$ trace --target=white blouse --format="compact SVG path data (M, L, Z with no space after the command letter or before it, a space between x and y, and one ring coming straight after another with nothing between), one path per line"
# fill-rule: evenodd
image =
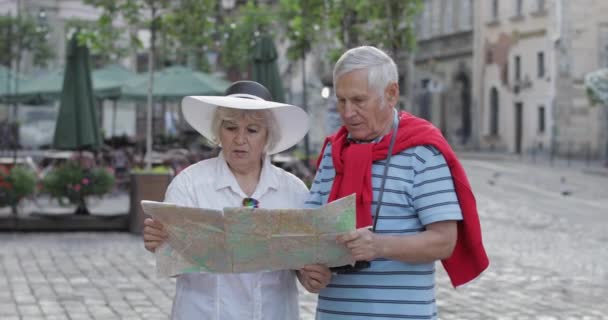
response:
M289 270L279 271L229 274L193 273L178 276L172 311L172 320L206 319L214 320L243 319L283 320L298 319L298 296L294 272ZM200 207L220 210L226 207L239 207L247 196L241 189L221 153L218 157L199 162L187 168L174 178L166 192L165 201L183 206ZM260 208L296 208L302 206L308 194L308 190L304 183L295 176L271 164L268 158L264 161L259 182L251 198L258 199Z

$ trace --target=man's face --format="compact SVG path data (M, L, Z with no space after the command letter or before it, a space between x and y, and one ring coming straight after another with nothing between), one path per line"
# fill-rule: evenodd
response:
M398 96L398 88L397 84L389 84L385 90L385 98L383 102L378 90L368 87L368 72L364 69L349 72L340 76L335 83L336 95L338 101L337 108L343 123L353 138L357 140L368 141L372 140L386 133L392 123L392 110Z

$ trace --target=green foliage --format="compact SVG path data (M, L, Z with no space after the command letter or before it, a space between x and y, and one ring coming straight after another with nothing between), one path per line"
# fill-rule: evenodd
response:
M384 0L371 7L370 13L370 17L373 21L370 28L366 28L363 37L363 41L369 41L376 40L379 46L384 48L395 55L397 51L404 49L415 50L416 40L413 26L416 16L423 10L423 2L420 0L410 0L406 1L400 0Z
M36 186L36 176L34 172L22 166L15 166L10 170L8 170L3 167L0 167L0 207L9 206L16 206L20 200L34 193Z
M215 12L216 0L181 0L180 5L163 15L161 26L168 37L164 40L168 42L165 46L164 50L173 50L172 54L178 57L184 54L189 55L195 59L196 69L205 71L209 71L210 67L207 59L205 53L214 43L214 38L217 34Z
M287 28L286 33L290 43L288 50L288 57L293 60L298 60L306 53L310 51L312 44L317 42L320 38L322 34L321 29L326 17L325 0L279 0L281 11L279 17Z
M423 0L386 0L376 1L354 0L337 0L331 2L330 16L329 20L331 29L336 31L344 49L363 44L370 44L383 48L393 55L402 49L414 50L416 42L413 26L416 16L423 10Z
M92 54L100 56L103 64L106 64L118 61L119 59L127 56L132 50L140 45L140 40L134 41L135 46L120 46L121 42L125 42L129 38L124 37L124 30L118 28L114 28L110 23L105 23L105 18L103 17L98 22L94 22L86 20L72 19L66 21L66 32L73 32L78 30L78 41L90 48Z
M601 99L597 96L591 88L586 88L586 91L587 97L591 105L594 106L602 104L602 103Z
M329 48L329 58L333 64L346 49L356 46L367 44L374 45L384 49L393 55L397 52L404 49L414 50L416 41L412 26L416 17L421 11L423 7L423 0L311 0L280 0L281 13L279 17L287 28L287 35L291 44L288 50L288 54L291 59L300 59L303 53L309 52L312 45L324 40ZM323 35L326 30L333 35L328 39Z
M97 21L96 25L92 25L79 33L79 40L90 46L94 52L102 52L112 56L112 57L119 58L142 47L142 42L138 37L136 31L141 29L156 30L162 30L160 15L161 11L167 8L170 4L170 0L84 0L85 4L91 5L101 10L101 15ZM126 24L122 27L118 27L112 23L121 17ZM153 10L155 11L154 18L147 18Z
M414 50L415 40L412 26L423 5L423 0L279 0L274 6L250 0L245 4L238 6L228 15L221 14L220 5L215 0L181 0L173 6L169 0L84 0L89 4L101 9L103 13L94 30L84 33L81 38L103 52L112 52L119 57L126 51L117 49L118 39L131 35L132 48L140 47L141 43L132 30L153 28L160 34L164 44L161 54L182 62L187 57L196 58L195 64L198 69L208 70L209 66L205 56L206 51L213 49L220 53L222 66L243 71L248 69L250 62L248 58L256 36L263 32L285 36L289 44L287 55L294 62L310 51L313 45L322 41L326 43L329 53L328 59L334 62L347 48L368 43L383 48L393 55L402 50ZM120 16L126 21L127 27L122 30L111 25ZM145 20L152 7L160 9L155 21Z
M43 191L61 202L67 199L71 204L81 204L87 196L101 196L111 191L114 185L115 179L112 174L103 168L99 168L85 169L76 162L71 161L52 170L42 179Z
M217 48L221 51L222 62L225 67L234 68L245 72L250 64L249 56L252 48L255 43L256 36L263 32L271 32L273 23L276 21L278 14L274 8L264 4L255 5L254 1L248 1L246 4L238 8L236 13L230 17L226 18L225 22L219 30L223 37L223 43Z
M35 19L27 15L19 17L7 15L0 15L0 63L8 66L14 61L20 60L23 52L29 52L33 57L34 64L40 66L45 66L47 62L55 56L51 48L47 43L47 39L49 32L48 28L39 25Z

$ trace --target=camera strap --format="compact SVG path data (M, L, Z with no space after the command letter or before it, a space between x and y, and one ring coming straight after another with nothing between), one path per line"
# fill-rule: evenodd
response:
M393 131L392 135L384 168L384 170L381 182L381 186L379 191L373 224L372 232L375 232L380 212L380 208L382 203L383 194L385 189L385 184L387 176L393 149L395 142L397 134L399 123L398 115L396 110L394 110L394 116L393 123L392 127Z
M378 219L384 191L385 187L386 178L388 173L389 164L397 134L399 121L397 112L398 111L394 110L393 133L389 147L381 183L381 186L378 198L377 205L374 218L372 232L375 232ZM370 267L372 262L366 261L356 261L354 265L348 265L333 267L330 268L331 271L338 274L351 274Z

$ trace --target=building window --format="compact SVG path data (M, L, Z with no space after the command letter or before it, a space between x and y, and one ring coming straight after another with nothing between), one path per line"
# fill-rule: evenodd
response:
M460 19L459 17L461 30L468 30L472 29L472 19L473 15L472 12L473 8L472 4L472 0L465 0L461 2L460 11ZM450 2L455 2L452 0L450 0Z
M540 133L544 133L545 131L546 126L545 125L545 107L543 106L539 106L538 109L538 132Z
M524 16L523 15L523 0L516 0L516 12L515 16L518 17Z
M453 24L453 19L454 15L453 6L454 2L450 0L443 0L441 4L442 5L443 21L443 34L450 34L452 33L454 29Z
M508 85L509 83L509 64L507 61L502 67L501 78L502 82L504 85Z
M421 38L426 39L430 37L431 31L431 5L429 2L425 2L421 20Z
M431 37L433 37L437 36L441 34L441 21L443 18L441 15L441 5L440 1L436 0L435 1L431 1L430 5L432 6L431 11Z
M545 75L545 64L544 53L542 52L538 52L537 57L537 70L538 78L543 78Z
M498 91L494 86L491 90L490 95L490 135L494 136L498 136L499 128L499 96Z
M490 47L490 49L487 49L486 54L486 64L493 64L494 62L493 51Z
M602 68L608 68L608 24L600 24L599 29L599 38L600 36L598 47L600 60L598 65Z
M498 21L499 17L499 0L493 0L492 3L492 20L494 21Z
M518 56L515 56L514 65L514 76L515 82L519 82L521 79L521 58L518 54Z
M545 11L545 0L537 0L537 12L541 12Z

